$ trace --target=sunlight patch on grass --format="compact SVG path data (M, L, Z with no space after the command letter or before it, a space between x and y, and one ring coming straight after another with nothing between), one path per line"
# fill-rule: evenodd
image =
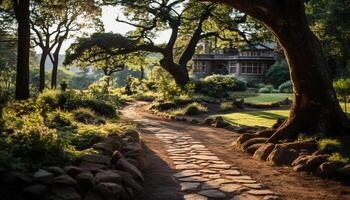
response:
M234 125L259 126L266 127L270 128L271 127L275 124L277 119L283 118L284 119L288 117L289 115L289 110L268 110L266 111L254 111L246 112L234 113L223 115L219 115L221 116L228 122ZM217 116L218 115L214 115L213 117Z
M247 103L258 104L266 104L275 103L283 100L287 98L292 99L292 94L280 93L275 93L271 94L260 94L257 96L245 98L245 102Z

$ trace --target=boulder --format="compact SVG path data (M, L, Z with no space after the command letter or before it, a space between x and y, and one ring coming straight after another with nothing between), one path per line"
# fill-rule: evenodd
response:
M65 172L62 168L55 166L51 166L53 167L48 167L46 170L49 172L54 173L56 175L61 175L65 173Z
M115 133L112 133L110 134L106 137L111 138L118 140L119 142L123 139L122 138L119 134Z
M111 161L111 157L109 156L98 154L86 154L88 155L84 155L77 159L78 161L82 162L86 161L84 162L89 162L97 164L109 166Z
M35 181L43 183L47 183L51 181L50 180L54 177L54 174L45 170L41 169L38 170L38 171L33 174L33 177Z
M256 137L255 135L251 134L245 134L241 135L241 136L237 138L237 140L232 143L232 145L238 147L236 148L241 148L241 145L248 140Z
M65 187L61 188L54 188L50 191L58 198L55 199L66 200L82 200L82 198L76 190L72 187Z
M105 155L111 156L113 153L112 147L111 149L108 144L101 142L100 143L94 144L92 147L92 148L100 153L100 154Z
M199 120L193 119L191 121L192 124L199 124L201 122L197 121Z
M257 144L261 144L266 142L267 140L267 138L254 138L250 139L241 144L240 146L242 150L245 150L252 145Z
M309 156L303 155L298 158L292 163L293 169L295 171L306 171L310 172L316 170L317 167L323 163L327 161L328 156L322 155L313 155Z
M231 125L222 118L224 117L219 116L214 118L214 123L213 121L212 126L216 127L217 128L224 128L229 126Z
M5 173L0 175L0 185L5 186L6 188L10 187L9 188L15 187L14 188L22 190L24 188L28 186L33 184L34 178L24 173L18 172L7 172Z
M307 140L305 141L298 141L289 143L285 143L278 145L286 148L293 149L294 149L300 152L302 152L300 151L312 153L315 152L318 148L318 146L317 141L313 140Z
M107 168L107 166L102 164L95 163L83 161L84 162L81 162L79 166L82 170L86 170L90 171L94 173L100 170L108 169Z
M294 160L298 158L299 154L296 150L287 148L285 147L276 147L271 153L268 157L267 160L270 164L277 166L282 166L286 165L287 166L291 165Z
M128 130L123 133L123 137L127 137L131 138L133 142L140 142L141 140L139 132L135 130L131 129Z
M147 156L144 152L140 152L137 156L132 156L133 159L137 160L138 164L139 162L139 167L137 167L141 170L143 170L147 169L150 164L150 162Z
M205 124L210 125L213 123L214 123L214 119L212 118L206 118L204 122Z
M144 189L143 188L137 181L136 182L130 173L123 171L115 170L111 170L114 172L119 174L122 178L123 185L125 185L139 192L140 192Z
M72 177L74 177L81 172L82 172L82 169L76 166L70 165L65 167L64 168L65 173Z
M119 168L120 168L128 172L135 178L143 181L144 179L143 175L142 174L135 166L131 164L125 159L119 159L117 163L116 162L116 167Z
M337 170L340 175L344 177L345 176L346 177L350 177L350 165L345 165L347 166L342 167Z
M111 163L115 163L120 159L122 158L125 159L124 155L118 151L115 151L112 156L111 161Z
M78 185L76 180L75 180L68 175L61 175L59 176L58 176L52 179L51 184L52 185L56 187L76 187Z
M333 177L338 175L338 171L343 167L341 163L337 162L332 162L332 161L330 162L326 162L321 164L317 169L316 174L323 177Z
M78 183L80 189L85 192L89 191L95 184L95 180L93 174L89 171L83 171L76 176L76 180Z
M266 160L267 158L273 150L274 149L276 145L271 143L265 143L267 144L262 144L255 152L253 156L253 158L257 159L258 160Z
M245 149L244 151L251 154L254 154L256 150L262 146L264 144L262 143L256 143L258 144L254 144Z
M97 185L86 195L85 200L116 200L120 199L123 188L122 186L115 183L100 183Z
M25 188L24 187L23 193L27 200L28 199L42 199L43 196L47 194L48 190L47 186L39 184L35 184L37 185L32 185Z
M136 168L140 169L140 165L137 160L136 160L132 158L127 158L126 160L131 164L135 166Z
M117 173L115 173L111 171L104 171L102 170L98 172L97 173L95 176L95 180L99 183L104 183L108 182L113 183L121 183L122 179L122 177Z

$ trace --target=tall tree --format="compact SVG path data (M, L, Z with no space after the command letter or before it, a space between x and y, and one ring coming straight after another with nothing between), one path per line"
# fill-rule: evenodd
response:
M86 0L82 1L78 0L36 0L32 2L32 7L31 27L35 34L34 40L35 44L41 48L42 52L40 62L40 79L39 90L42 91L45 86L45 63L48 57L49 57L53 65L51 81L51 88L57 88L57 73L59 62L59 55L64 41L75 32L79 31L84 28L91 28L99 22L97 17L101 15L101 8L97 6L96 2L93 0Z
M68 56L67 58L71 60L83 53L91 48L98 47L106 53L115 54L125 54L133 52L142 51L160 53L163 57L160 61L160 65L173 76L177 84L183 86L189 81L188 64L195 52L198 42L204 38L214 36L220 36L221 30L211 31L203 30L207 22L216 15L221 15L224 8L229 11L224 13L232 16L232 9L225 8L212 3L199 3L195 1L184 1L186 0L174 1L169 0L163 1L148 0L144 1L138 0L134 1L118 0L104 0L106 4L120 5L128 20L117 19L118 22L122 22L135 27L135 31L130 33L125 37L117 34L115 35L108 33L99 33L95 34L90 38L85 40L85 42L79 41L80 45L75 45L67 52ZM158 33L165 30L171 30L170 39L164 44L155 44L154 40L158 35ZM231 20L230 23L240 23L242 20ZM234 16L240 19L245 19L245 16ZM241 31L238 28L233 31ZM181 45L178 44L181 39ZM211 21L216 23L216 20Z
M225 3L237 9L250 15L265 24L274 35L278 38L280 43L284 49L289 65L294 92L290 116L274 133L267 142L276 142L283 139L295 139L299 133L328 135L345 134L350 130L350 121L342 110L336 96L332 83L331 74L319 41L309 28L305 10L304 0L258 0L253 2L244 0L217 0L217 2Z
M29 0L12 0L14 11L18 24L18 48L17 59L16 82L16 86L15 99L27 99L30 97L29 88L29 66L30 44L30 12L29 10L30 4Z

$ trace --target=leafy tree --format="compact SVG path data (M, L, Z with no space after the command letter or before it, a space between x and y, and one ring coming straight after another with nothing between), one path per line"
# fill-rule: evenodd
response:
M332 71L336 76L345 77L350 75L350 37L349 33L350 29L350 21L348 20L350 17L350 2L345 0L310 0L307 4L306 10L310 23L310 27L315 34L320 40L321 44L323 48Z
M269 83L273 84L276 88L277 87L290 79L289 72L288 63L284 60L279 61L281 62L277 62L269 68L266 74L265 73L266 82Z
M276 130L266 132L266 134L273 134L267 142L277 142L284 139L296 139L299 133L311 134L333 135L337 134L341 135L347 133L350 129L350 121L340 107L339 101L335 98L336 94L332 84L332 80L327 61L324 55L319 41L312 31L310 30L305 12L305 0L262 0L256 1L236 0L232 1L226 0L218 0L217 2L225 3L251 16L260 21L278 38L280 43L284 49L289 65L294 90L293 101L290 117Z
M98 47L101 51L95 53L124 54L141 51L160 53L163 57L159 62L161 66L173 76L177 84L183 86L189 81L188 64L195 52L196 46L201 39L214 36L224 38L221 34L222 30L218 29L210 31L204 29L207 23L211 23L222 22L218 16L214 19L216 15L221 15L225 14L231 19L236 17L242 20L231 20L230 25L244 21L245 17L232 13L232 9L227 8L223 5L218 5L214 3L199 3L195 1L184 1L186 0L174 1L167 0L161 2L152 0L142 1L138 0L134 1L118 0L104 0L106 4L120 5L124 14L128 20L115 19L118 21L135 27L135 31L130 32L125 37L118 34L104 33L97 33L88 38L78 41L79 45L73 45L67 53L68 60L73 60L81 54L93 48ZM166 44L155 44L154 40L160 31L171 30L170 38ZM241 31L237 28L232 31ZM224 8L228 12L222 12Z
M349 99L350 93L350 79L339 79L333 83L335 89L340 100L344 102L345 106L345 113L347 113L347 103Z
M73 33L78 32L83 28L91 28L98 24L99 22L97 18L101 13L101 8L97 6L96 2L93 0L86 0L82 1L78 0L33 0L31 7L31 27L36 36L32 39L38 47L39 46L42 51L40 62L40 81L39 90L42 91L45 86L45 63L48 56L53 64L51 83L51 88L57 88L57 73L59 62L59 55L63 42L70 37Z

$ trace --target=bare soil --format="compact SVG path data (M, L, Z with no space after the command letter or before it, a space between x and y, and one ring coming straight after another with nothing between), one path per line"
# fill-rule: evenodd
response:
M231 147L231 144L240 134L226 130L170 120L159 117L148 112L144 107L144 103L139 102L135 102L121 110L124 117L129 120L148 119L158 123L159 125L177 132L188 134L202 143L219 157L226 162L237 166L241 172L252 177L259 182L263 183L269 189L280 195L283 199L292 200L350 200L350 187L336 181L322 179L306 173L295 172L290 168L269 166L267 162L255 160L248 154L238 151ZM144 193L139 196L139 199L146 200L172 200L183 199L183 195L179 191L180 187L171 175L175 172L174 166L168 156L163 143L159 140L151 132L143 131L141 126L140 128L142 133L142 137L151 161L149 169L145 171Z

